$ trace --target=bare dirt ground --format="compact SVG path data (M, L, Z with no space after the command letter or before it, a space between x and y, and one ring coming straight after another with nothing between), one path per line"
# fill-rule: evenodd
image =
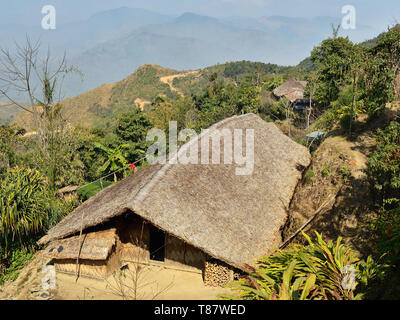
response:
M160 81L169 85L171 90L171 91L176 92L183 96L184 96L183 92L179 89L174 87L173 84L173 80L176 78L180 78L188 76L193 74L197 74L200 72L198 71L188 71L188 72L177 74L169 76L165 76L160 78Z
M111 276L105 280L98 280L81 277L76 283L74 276L60 273L57 276L57 291L55 299L70 300L92 299L99 300L117 300L121 299L156 300L215 300L219 294L230 293L229 289L208 287L204 286L201 274L189 272L184 272L158 267L152 267L143 279L136 286L140 288L136 296L133 294L135 285L130 276L124 279L124 284L130 288L123 293L119 285L119 280Z
M313 155L312 162L305 174L304 179L297 187L289 209L289 215L288 222L283 232L283 238L287 239L292 235L307 221L311 218L322 204L332 197L335 198L329 204L304 231L310 235L317 231L327 240L336 240L340 235L345 242L362 255L369 254L374 250L373 234L371 230L371 223L377 215L366 171L369 156L374 151L376 144L374 134L378 121L388 121L388 119L379 119L371 123L361 122L358 127L359 132L352 138L347 137L345 133L338 129L325 139ZM304 243L304 238L300 234L293 242Z
M42 284L42 280L45 275L42 271L44 266L50 261L40 251L31 263L21 271L20 275L16 281L5 284L1 289L0 296L0 300L6 299L11 300L120 300L124 299L131 300L135 299L140 300L216 300L220 294L226 294L231 292L228 288L212 287L204 286L201 273L187 272L165 268L162 266L146 266L136 281L133 278L134 273L125 272L125 277L110 276L106 279L93 279L85 277L79 277L77 281L75 275L56 272L56 290L44 290Z
M144 110L144 106L147 104L151 104L151 101L142 99L141 98L137 98L134 102L137 106L138 105L141 110Z

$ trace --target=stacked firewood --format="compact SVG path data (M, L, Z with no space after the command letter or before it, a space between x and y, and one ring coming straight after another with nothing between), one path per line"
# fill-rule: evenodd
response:
M229 266L224 263L214 259L210 259L205 262L204 278L204 282L206 286L220 287L227 284L233 280L233 271Z

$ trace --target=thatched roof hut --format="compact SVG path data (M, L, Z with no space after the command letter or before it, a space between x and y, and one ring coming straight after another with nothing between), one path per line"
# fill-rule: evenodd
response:
M78 186L67 186L58 190L57 194L65 200L70 200L77 197Z
M73 193L77 191L78 190L78 186L67 186L58 190L58 193L62 195L67 194Z
M57 243L60 239L79 234L80 230L100 225L128 212L133 212L160 229L211 256L241 270L245 264L252 264L257 258L278 247L281 242L280 230L287 218L286 209L289 205L295 188L302 175L302 170L310 164L310 154L306 148L296 143L284 134L272 123L268 123L253 114L231 117L210 127L210 132L222 129L254 129L254 169L252 174L239 176L235 172L236 164L158 164L147 167L120 182L105 189L84 203L48 232L47 236L41 239L40 243ZM191 143L199 144L199 135L180 149L178 155L185 151L185 146Z
M305 87L307 86L307 82L305 81L299 81L294 78L292 78L287 81L275 89L273 92L274 95L279 98L285 97L289 99L291 102L295 101L299 99L303 99L304 91Z

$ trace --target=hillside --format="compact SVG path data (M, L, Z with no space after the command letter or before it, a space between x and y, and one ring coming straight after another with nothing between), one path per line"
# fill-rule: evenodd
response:
M163 77L178 74L178 71L164 68L154 65L147 64L141 67L132 74L121 81L111 84L106 84L75 97L66 99L62 101L64 116L70 124L79 125L90 127L95 126L106 126L107 120L111 118L115 113L126 111L135 107L136 104L143 108L144 104L149 103L158 95L164 95L172 97L173 93L168 84L164 83L160 80ZM16 118L14 123L31 131L32 129L32 122L31 118L27 112L22 112Z
M289 67L245 61L240 61L211 66L204 69L192 71L178 71L151 64L143 65L126 78L116 83L106 84L75 97L63 100L64 116L70 124L92 127L107 127L111 118L117 114L138 107L142 109L160 95L168 96L172 98L177 94L190 96L199 92L210 84L209 77L216 73L218 81L233 82L240 82L246 75L259 73L263 75L272 74L290 74L302 72L300 67ZM13 122L29 131L33 131L31 116L26 112L21 112Z
M0 227L0 299L146 299L184 299L192 298L213 299L216 293L209 286L228 286L235 291L219 298L237 300L351 300L396 299L400 297L399 256L400 240L400 67L400 30L391 30L370 41L376 45L371 49L342 37L328 37L298 66L281 66L269 63L240 61L214 65L201 69L176 70L146 63L119 82L105 84L72 98L61 101L62 109L55 108L48 95L52 87L44 82L43 112L40 116L44 130L36 134L29 112L19 113L14 122L30 131L24 135L13 127L0 126L0 198L2 217ZM193 140L192 131L215 133L235 130L233 139L223 139L224 147L234 146L235 165L245 164L252 171L241 175L233 173L233 161L215 140L204 162L202 135ZM168 145L162 146L164 135L158 137L158 144L149 148L149 131L156 128L166 131L175 120L179 133L179 152L174 158L171 130ZM218 19L185 15L175 22L179 24L193 23L219 25ZM43 268L51 263L56 270L56 287L43 286ZM151 151L162 157L167 150L169 163L153 163L143 155ZM137 283L142 271L149 272L150 283L156 285L147 292L145 284ZM294 79L308 81L309 94L300 86L291 85ZM236 215L236 225L226 232L226 224ZM107 76L108 69L99 66L97 72ZM204 237L204 229L211 233L218 237ZM196 165L196 155L200 156L203 167ZM278 95L278 87L291 89ZM63 127L76 127L61 135ZM294 180L288 184L281 182L291 176ZM304 96L289 103L293 95ZM65 126L58 109L69 123ZM256 211L256 221L248 218ZM245 129L246 137L236 135ZM270 235L263 234L275 225ZM255 134L247 137L248 128ZM225 232L225 239L217 236Z
M181 90L186 95L196 94L209 85L209 78L212 74L216 74L219 81L232 82L240 82L248 76L251 75L270 75L274 74L287 75L289 74L294 75L299 75L303 70L303 66L280 66L275 64L258 62L242 61L238 61L234 62L229 62L208 67L201 70L200 74L193 73L183 77L178 77L173 80L173 86Z

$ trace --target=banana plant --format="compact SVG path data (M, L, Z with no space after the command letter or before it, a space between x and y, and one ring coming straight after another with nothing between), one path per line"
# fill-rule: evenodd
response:
M117 176L115 172L119 169L121 169L127 166L128 162L123 154L123 149L129 148L129 144L124 144L120 145L113 149L112 148L108 148L101 144L97 142L94 143L94 147L102 151L106 154L107 158L106 162L98 170L103 173L108 172L114 172L114 182L118 182Z

